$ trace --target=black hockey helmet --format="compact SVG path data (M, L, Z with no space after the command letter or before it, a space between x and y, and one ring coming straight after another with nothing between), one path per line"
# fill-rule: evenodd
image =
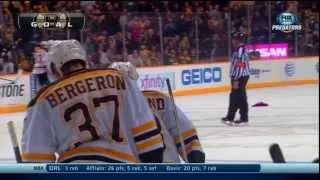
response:
M232 34L232 39L238 39L242 42L246 42L248 36L247 33L243 32L235 32L233 33Z

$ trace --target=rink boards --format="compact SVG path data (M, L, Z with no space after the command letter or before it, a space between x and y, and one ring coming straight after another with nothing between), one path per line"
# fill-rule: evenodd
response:
M178 96L190 95L228 91L230 87L229 68L229 62L224 62L222 63L208 63L192 65L179 65L138 68L139 76L137 83L141 90L152 89L163 91L167 91L165 80L169 79L175 95ZM307 84L314 84L319 82L319 56L314 57L304 57L276 60L277 59L267 60L259 60L250 62L251 74L248 86L250 88L260 88L280 86ZM24 112L31 97L30 74L25 74L15 83L10 83L10 81L15 79L17 75L0 75L0 113Z

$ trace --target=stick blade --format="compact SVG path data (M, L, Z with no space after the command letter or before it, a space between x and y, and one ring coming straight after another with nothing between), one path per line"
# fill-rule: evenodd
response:
M275 143L273 144L269 147L269 152L274 163L285 163L285 160L283 154L279 145L280 144Z

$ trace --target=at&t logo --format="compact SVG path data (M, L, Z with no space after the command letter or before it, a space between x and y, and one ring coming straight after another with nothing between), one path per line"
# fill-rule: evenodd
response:
M290 77L294 75L296 70L295 64L291 62L287 62L289 63L286 63L284 68L286 75Z

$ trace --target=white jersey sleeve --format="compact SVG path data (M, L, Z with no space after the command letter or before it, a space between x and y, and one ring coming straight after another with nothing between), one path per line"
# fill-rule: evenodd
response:
M151 110L142 94L134 84L120 74L117 70L111 69L102 69L100 70L86 70L69 76L48 86L40 91L37 95L29 104L28 111L24 126L22 141L22 146L23 160L29 162L88 162L139 162L137 156L150 151L163 148L163 141ZM55 160L54 154L58 155Z
M136 81L129 78L127 78L128 86L131 90L130 92L131 94L125 97L129 103L128 106L131 107L135 107L135 111L131 111L132 116L140 117L135 120L130 122L134 123L129 126L133 127L131 130L136 146L139 155L147 152L161 148L164 146L162 137L160 132L160 128L156 121L154 116L143 94L137 86Z
M121 74L128 77L133 80L137 80L139 76L135 66L132 63L128 62L113 62L110 66L110 68L114 68L120 71Z
M124 97L128 99L127 102L131 102L131 104L127 104L131 107L136 107L137 112L133 112L135 116L139 116L145 122L134 121L134 123L130 126L135 127L131 130L135 140L137 150L139 155L140 154L159 148L163 146L162 139L159 128L161 128L157 124L154 118L152 111L147 111L150 109L147 102L142 93L135 82L138 78L138 73L135 67L129 62L114 62L109 66L118 70L125 78L127 83L130 90L131 95ZM149 117L152 116L152 119L148 119L145 117ZM154 135L158 133L158 135Z
M194 150L198 150L203 152L197 132L195 127L191 120L184 114L180 108L174 105L168 96L160 92L156 91L144 91L144 95L147 99L150 107L157 116L161 122L162 126L162 130L164 135L164 140L166 148L165 147L164 161L171 162L169 161L179 162L178 158L179 154L182 159L182 155L181 146L179 139L179 135L182 135L187 154ZM177 118L179 126L180 131L179 133L174 112L175 108L177 112Z
M28 108L26 117L24 120L23 133L21 142L22 154L21 154L23 162L55 162L56 160L55 153L57 149L57 145L55 141L55 136L54 132L52 128L53 123L51 122L50 109L44 103L40 106L36 106Z

